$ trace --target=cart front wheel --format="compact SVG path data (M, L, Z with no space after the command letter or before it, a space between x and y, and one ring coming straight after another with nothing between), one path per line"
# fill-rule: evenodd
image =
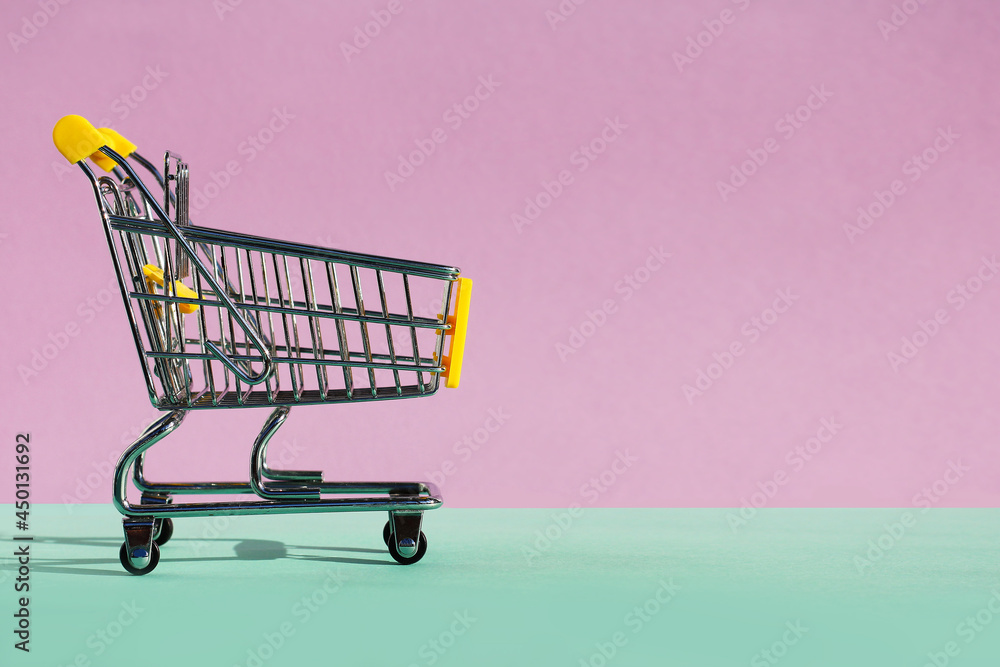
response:
M407 565L415 563L423 557L427 549L427 539L422 531L419 536L419 541L417 547L417 551L411 556L404 556L399 553L397 544L395 539L386 538L388 549L391 556L400 564Z
M134 558L131 558L128 552L127 543L123 543L120 550L120 560L125 570L134 575L144 575L153 571L157 565L159 560L159 548L156 542L152 542L147 561L145 553L137 553Z
M159 521L160 525L159 531L154 540L157 545L161 546L168 542L172 536L173 532L173 523L171 518L165 518Z
M387 521L383 529L383 540L387 547L389 545L392 529L391 525L391 521Z

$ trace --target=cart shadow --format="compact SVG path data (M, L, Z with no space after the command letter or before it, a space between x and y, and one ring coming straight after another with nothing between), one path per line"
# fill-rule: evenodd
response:
M197 545L214 545L224 542L237 542L232 546L233 556L220 556L171 557L170 544L161 548L161 562L166 563L220 562L229 561L269 561L286 559L359 565L397 565L388 557L387 550L352 547L302 545L289 546L277 540L247 539L243 540L175 538L170 543L194 543L196 552L206 550ZM48 558L31 555L31 567L33 571L60 574L108 576L133 576L122 569L118 558ZM116 554L121 545L121 539L113 538L69 537L53 537L35 536L33 544L54 544L78 547L92 547L110 550ZM289 550L328 551L384 555L386 559L381 559L299 553L290 553ZM17 571L17 564L12 561L0 564L0 571ZM99 569L94 566L113 565L114 569Z

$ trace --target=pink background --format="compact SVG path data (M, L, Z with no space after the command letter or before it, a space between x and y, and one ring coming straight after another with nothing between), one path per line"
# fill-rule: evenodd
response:
M442 489L451 506L737 506L763 486L771 506L908 506L927 487L941 506L1000 505L998 281L989 282L960 310L950 292L1000 249L998 211L1000 4L985 0L929 2L884 39L877 22L890 19L894 3L761 1L587 2L553 28L546 16L559 2L410 2L349 63L339 47L389 2L283 4L246 0L220 18L211 3L69 3L23 44L3 46L4 206L0 252L5 314L1 335L4 468L9 468L15 432L32 432L35 499L109 501L108 463L152 417L118 295L89 321L86 299L100 299L113 274L90 188L80 173L62 170L49 136L54 122L68 112L108 121L156 161L167 147L187 158L196 190L233 159L242 171L194 217L197 224L458 266L476 282L462 387L425 400L297 409L275 441L296 467L324 468L331 478L423 478L452 464ZM250 443L266 412L199 412L149 456L148 474L157 480L244 478ZM440 126L448 138L406 181L390 191L383 174ZM520 234L510 218L566 168L574 181ZM716 184L771 137L780 148L725 202ZM843 228L898 178L906 190L864 234L850 241ZM948 319L911 361L894 370L886 358L941 309ZM689 402L682 390L736 340L745 350L706 391ZM17 369L71 323L80 331L37 376L23 382ZM727 8L730 24L680 72L673 56ZM442 116L490 75L499 85L456 130ZM608 117L628 126L582 173L572 155L600 134ZM252 162L239 146L267 125L276 107L295 117ZM672 255L629 300L615 285L644 264L652 245ZM948 128L959 137L915 182L903 167ZM787 288L798 300L753 342L743 328ZM556 349L608 299L614 310L564 362ZM815 435L825 417L843 425L811 460L799 465L785 455ZM775 123L808 101L812 87L833 93L828 98L790 138ZM34 2L4 2L0 15L3 32L19 32L40 6ZM479 431L498 407L509 417L494 434ZM464 436L485 440L469 457L454 449ZM608 473L620 450L639 462ZM148 66L167 75L141 90ZM11 475L4 472L0 500L12 500ZM581 488L603 472L606 486ZM132 95L134 110L114 100Z

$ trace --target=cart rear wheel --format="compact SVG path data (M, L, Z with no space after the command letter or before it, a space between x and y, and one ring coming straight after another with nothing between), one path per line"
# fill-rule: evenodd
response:
M422 531L419 536L419 540L416 553L411 556L404 556L399 553L395 539L387 539L387 544L390 555L400 564L407 565L415 563L423 557L427 549L427 539Z
M168 518L160 520L160 530L154 540L157 545L161 546L168 542L172 536L173 532L173 526L172 519Z
M387 521L384 527L383 532L383 540L387 547L389 545L391 533L392 532L391 521Z
M152 543L148 561L145 565L141 566L135 565L129 556L127 544L123 542L120 551L120 561L124 568L130 573L136 575L142 575L147 574L153 570L157 566L159 559L159 546L154 542Z

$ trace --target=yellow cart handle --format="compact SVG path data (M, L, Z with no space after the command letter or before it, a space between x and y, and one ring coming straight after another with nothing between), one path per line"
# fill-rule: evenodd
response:
M99 151L100 147L107 146L124 157L131 155L136 149L136 145L111 128L97 129L83 117L76 115L66 115L57 122L53 130L53 140L56 147L72 165L88 157L101 168L109 172L117 165L114 161Z
M86 119L77 115L68 115L61 118L55 125L53 129L53 142L61 154L72 164L76 164L91 155L98 152L101 147L109 145L107 137L99 131Z
M100 128L98 131L102 133L108 142L107 145L113 150L124 158L128 157L137 149L136 145L111 128ZM90 155L90 159L96 164L107 172L109 172L117 165L112 159L99 152Z
M456 282L455 307L454 314L448 317L447 322L451 328L444 334L450 338L450 343L447 354L442 357L442 364L445 369L443 374L446 388L458 388L461 375L468 317L471 297L472 280L467 278L458 278Z

